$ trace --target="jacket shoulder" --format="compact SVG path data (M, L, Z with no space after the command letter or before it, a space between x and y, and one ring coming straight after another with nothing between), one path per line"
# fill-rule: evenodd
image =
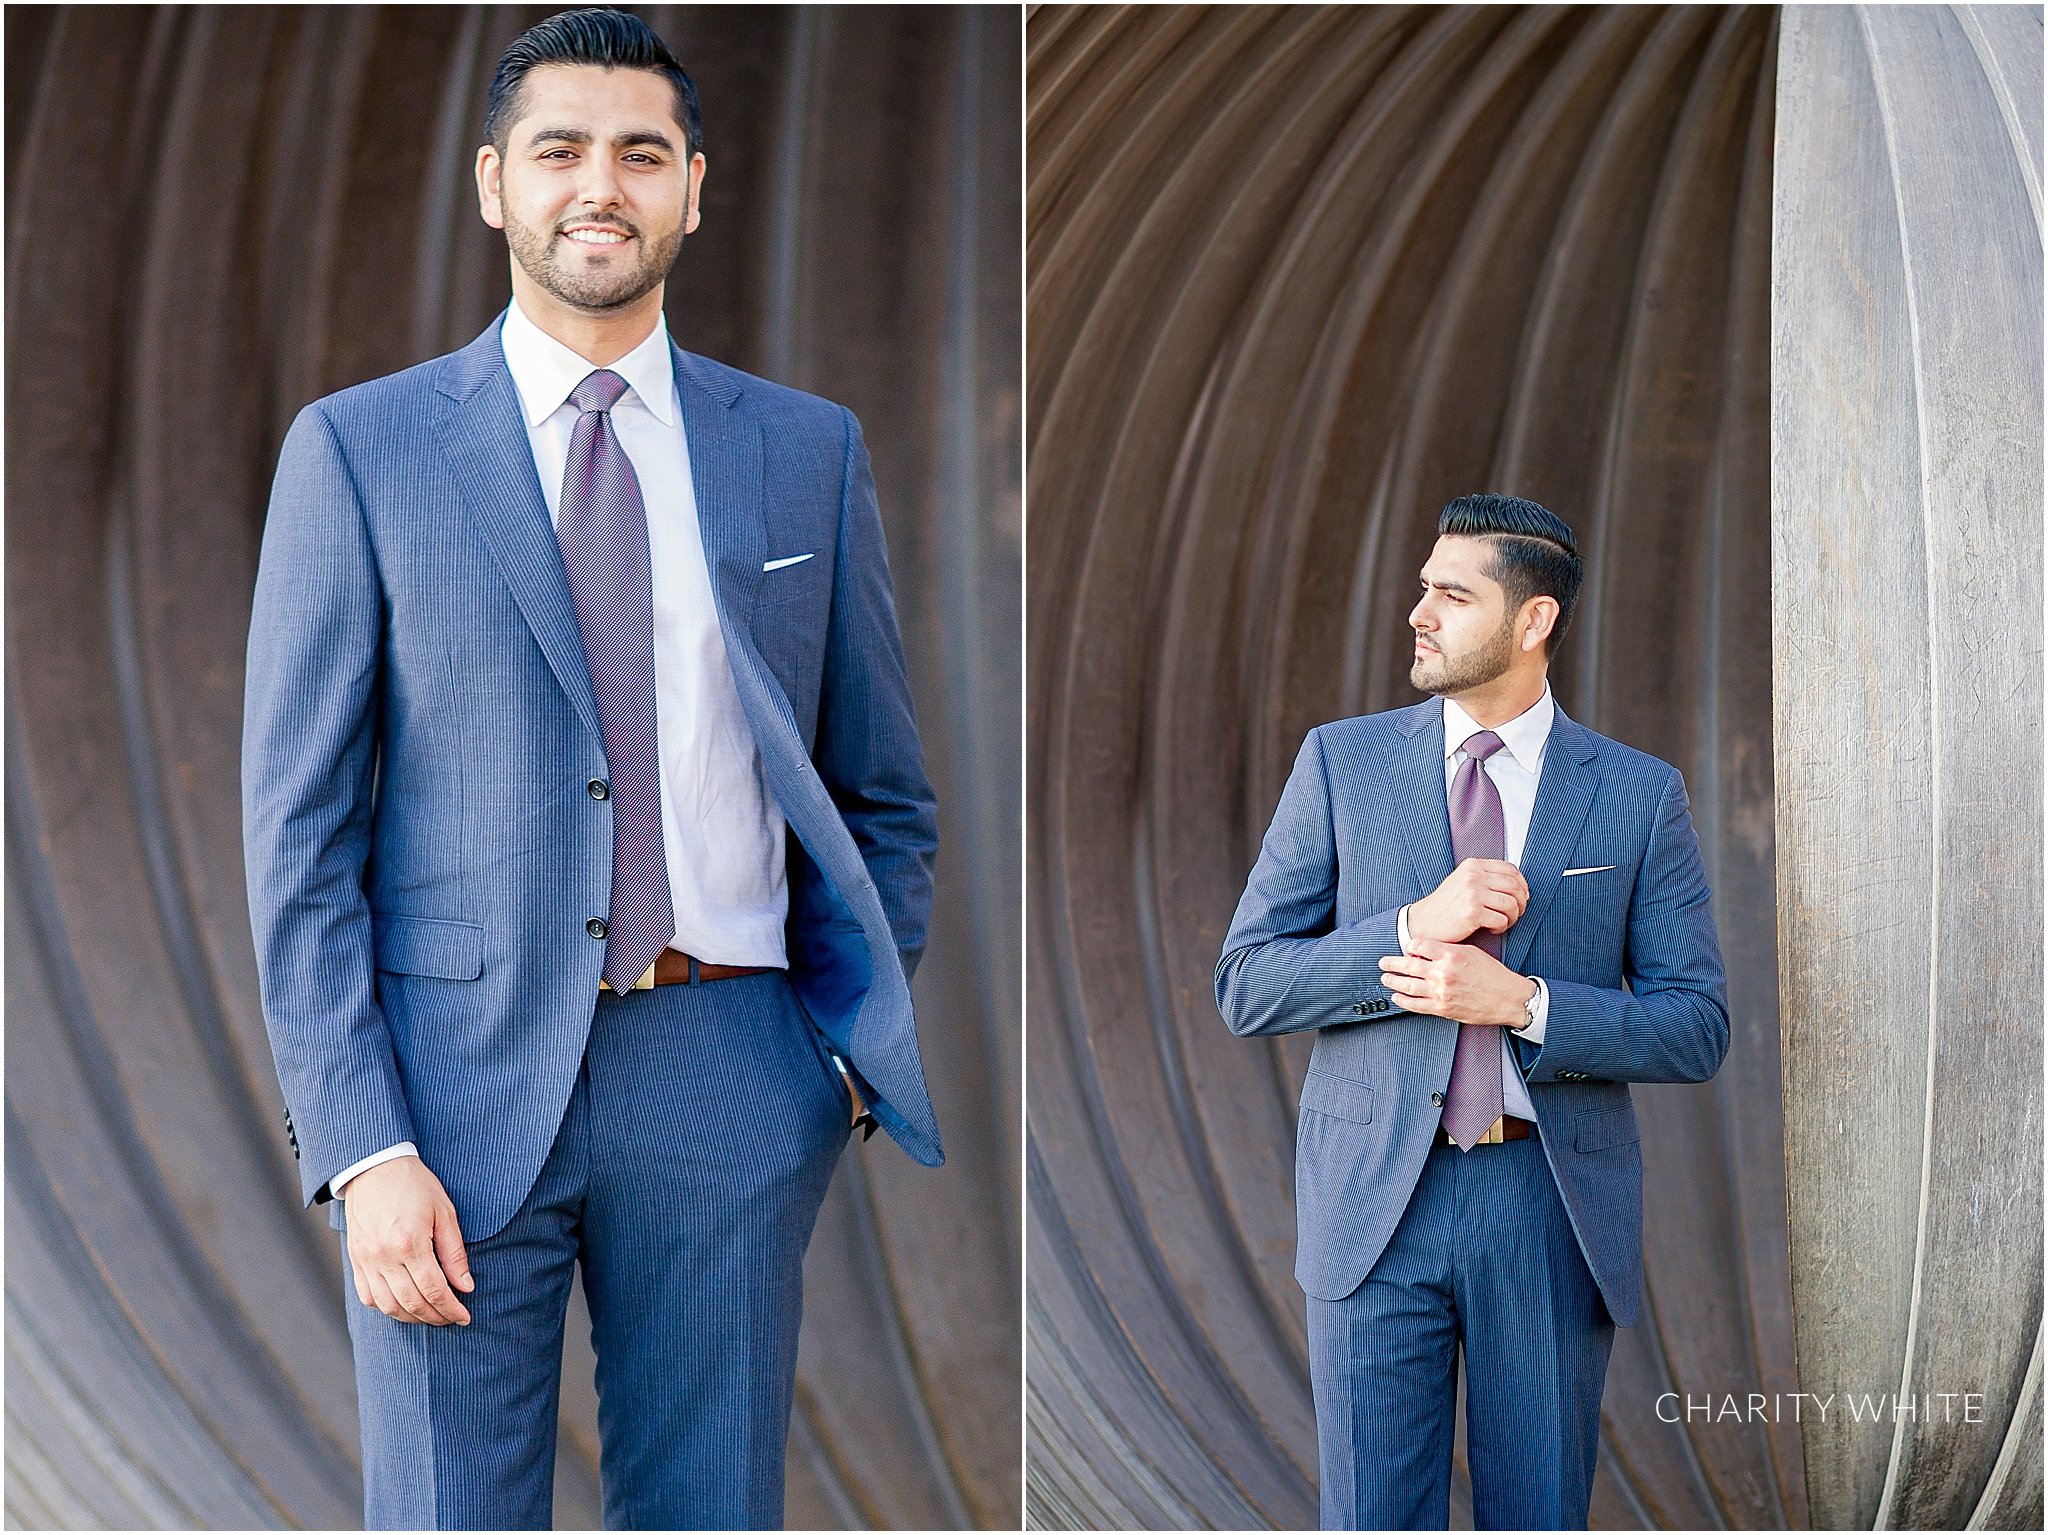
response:
M1377 756L1387 750L1393 742L1405 739L1429 723L1429 711L1438 705L1436 699L1426 699L1418 704L1335 720L1315 727L1308 733L1308 740L1318 745L1326 756L1333 753L1369 752Z
M452 353L430 359L397 372L373 378L312 400L301 413L318 411L340 432L389 424L395 420L418 420L433 396L444 370L459 353Z
M851 412L832 400L779 383L693 352L683 352L685 370L700 384L739 402L746 408L761 414L781 427L810 431L826 431L843 438Z
M1679 769L1655 755L1606 736L1573 722L1593 751L1604 773L1612 773L1638 782L1662 787L1676 781L1682 788L1684 779Z

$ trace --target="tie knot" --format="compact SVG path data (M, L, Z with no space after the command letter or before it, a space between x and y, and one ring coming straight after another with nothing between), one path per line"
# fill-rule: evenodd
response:
M625 379L608 370L596 370L591 373L570 392L569 401L583 414L609 411L628 388Z
M1462 748L1469 758L1482 763L1503 748L1503 743L1496 734L1490 731L1481 731L1468 738L1464 743Z

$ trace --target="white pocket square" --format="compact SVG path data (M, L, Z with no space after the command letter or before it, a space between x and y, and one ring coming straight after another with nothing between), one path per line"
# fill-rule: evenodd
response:
M1615 865L1604 865L1575 868L1564 870L1560 877L1569 877L1597 872L1603 872L1614 869Z
M813 553L807 553L766 561L762 568L764 573L771 572L792 566L806 561L814 557Z

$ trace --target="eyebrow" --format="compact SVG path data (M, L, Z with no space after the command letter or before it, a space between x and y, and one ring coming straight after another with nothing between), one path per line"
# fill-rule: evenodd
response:
M564 126L556 126L538 129L529 140L529 147L536 147L545 143L563 143L586 147L594 142L594 136L586 129ZM673 142L664 134L655 130L643 129L620 133L613 142L620 148L653 146L673 153Z
M1473 595L1473 589L1458 582L1445 580L1432 581L1425 573L1420 579L1425 588L1432 586L1438 589L1466 595Z

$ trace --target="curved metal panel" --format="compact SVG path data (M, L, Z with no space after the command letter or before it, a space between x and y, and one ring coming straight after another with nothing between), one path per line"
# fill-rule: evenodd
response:
M1767 317L1775 14L1757 8L1043 8L1028 23L1029 572L1030 1058L1027 1516L1037 1525L1287 1527L1314 1523L1314 1443L1301 1298L1293 1281L1292 1118L1307 1042L1232 1040L1215 1015L1210 974L1230 915L1300 738L1313 723L1410 701L1404 614L1442 502L1466 490L1508 488L1551 504L1581 531L1592 575L1552 679L1574 716L1683 768L1714 885L1731 983L1733 1050L1711 1088L1638 1088L1644 1130L1646 1309L1614 1347L1593 1516L1601 1526L1797 1526L1806 1511L1795 1425L1660 1422L1658 1394L1794 1389L1784 1217L1771 805Z
M470 167L485 86L499 51L541 8L55 8L7 14L7 810L8 1519L28 1526L345 1526L359 1521L355 1411L335 1242L321 1215L300 1213L257 1001L239 848L237 772L243 638L270 469L286 425L306 399L460 345L507 300L504 244L476 219ZM856 24L825 11L654 7L646 13L697 74L708 120L706 219L671 281L671 326L683 344L843 401L861 415L883 500L907 652L941 811L940 898L917 991L928 1070L952 1161L927 1174L881 1143L846 1159L812 1247L788 1508L793 1525L942 1527L1016 1524L1018 1245L1018 562L1021 555L1018 222L1020 19L1010 10L866 11ZM556 1517L567 1527L598 1523L592 1362L578 1297L565 1384Z
M1810 1417L1803 1427L1815 1521L1852 1528L2041 1527L2042 1001L2042 401L2041 12L2031 7L1789 8L1780 58L1773 309L1773 585L1782 985L1792 1265L1801 1382L1808 1392L1881 1399L1878 1411Z

